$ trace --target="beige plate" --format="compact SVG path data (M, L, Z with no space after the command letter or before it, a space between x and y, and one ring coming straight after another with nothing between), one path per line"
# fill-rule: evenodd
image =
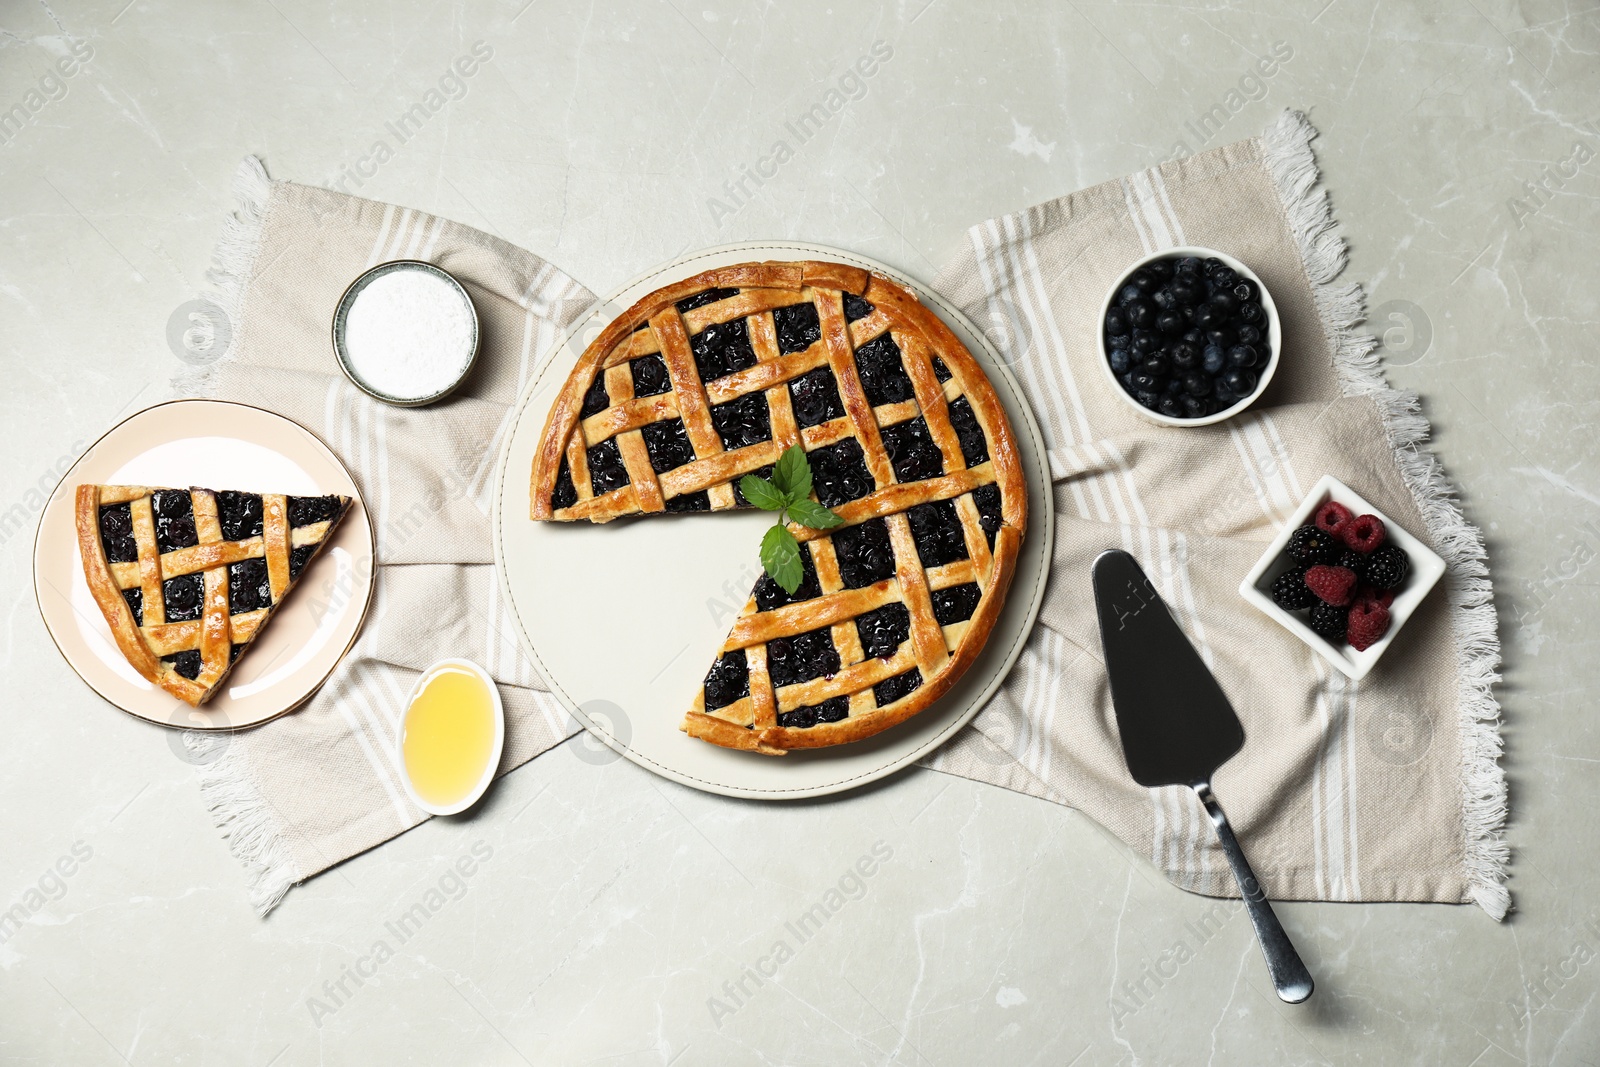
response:
M1052 542L1053 518L1040 432L1007 367L965 316L937 295L882 264L842 250L795 243L746 243L694 253L648 273L597 305L539 370L515 410L498 468L493 520L496 564L525 646L563 704L598 738L641 766L692 787L732 796L793 799L840 792L886 776L938 748L973 717L998 687L1023 647L1041 602ZM652 517L597 526L585 523L535 523L529 520L529 470L551 402L587 343L640 296L702 270L751 260L832 259L880 272L910 289L949 325L983 364L1012 421L1029 488L1029 521L1008 600L983 653L952 689L930 708L895 728L854 744L771 757L720 748L680 733L678 723L759 573L758 542L772 518L760 512Z
M61 481L42 513L34 548L34 585L44 624L71 667L100 695L120 709L155 723L192 730L226 730L256 725L292 710L313 694L352 644L364 619L373 584L373 532L354 481L336 456L311 433L293 421L256 407L219 401L191 400L161 404L130 416L90 447ZM225 690L196 710L145 680L122 657L84 579L74 526L74 488L84 483L216 488L308 495L342 494L356 500L329 545L229 675Z

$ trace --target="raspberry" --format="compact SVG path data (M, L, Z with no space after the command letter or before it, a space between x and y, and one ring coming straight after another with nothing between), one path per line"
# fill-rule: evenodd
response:
M1405 552L1398 545L1388 544L1377 549L1368 557L1364 570L1366 580L1374 587L1385 590L1392 590L1400 586L1409 574L1409 559Z
M1347 640L1352 647L1359 651L1364 650L1377 642L1387 631L1390 625L1390 612L1381 602L1374 600L1360 601L1350 609L1347 620Z
M1305 568L1294 568L1287 571L1274 581L1271 587L1271 599L1280 607L1291 611L1311 607L1316 598L1305 584Z
M1341 536L1345 528L1355 517L1352 511L1344 505L1330 500L1319 508L1315 515L1314 523L1317 528L1335 536Z
M1307 566L1332 562L1338 549L1337 539L1311 525L1301 527L1294 532L1286 546L1285 551L1292 559L1301 564Z
M1342 535L1344 541L1350 548L1363 553L1370 553L1384 543L1386 531L1382 521L1376 515L1366 514L1351 521L1344 529Z
M1344 641L1347 628L1348 609L1320 602L1312 607L1310 615L1310 626L1317 634L1330 642L1339 643Z
M1391 590L1381 590L1366 584L1361 584L1358 588L1352 602L1352 608L1364 602L1376 603L1386 609L1391 607L1395 598L1395 593Z
M1305 584L1322 602L1336 606L1346 606L1350 604L1356 581L1356 574L1348 568L1335 566L1317 565L1308 569L1305 576Z

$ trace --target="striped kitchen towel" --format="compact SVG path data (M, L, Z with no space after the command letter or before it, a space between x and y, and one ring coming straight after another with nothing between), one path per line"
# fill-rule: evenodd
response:
M1048 451L1057 509L1053 569L1037 628L996 700L926 765L1078 807L1145 855L1177 885L1210 895L1238 895L1204 810L1189 788L1143 789L1130 780L1121 755L1103 667L1089 577L1092 558L1108 547L1124 548L1138 558L1238 710L1248 741L1214 781L1271 897L1291 899L1475 902L1499 919L1510 904L1504 883L1506 799L1494 696L1499 649L1482 538L1464 519L1436 460L1421 446L1428 430L1415 397L1386 387L1371 338L1355 333L1364 301L1358 285L1335 285L1346 258L1325 194L1317 192L1310 123L1287 111L1262 136L1172 162L972 227L969 247L934 283L997 341L1037 412ZM1145 422L1116 396L1097 365L1096 318L1104 291L1141 255L1182 244L1220 248L1249 264L1264 280L1282 316L1284 356L1272 386L1249 413L1213 427L1175 430ZM1325 473L1341 478L1447 559L1449 573L1363 682L1349 682L1292 635L1242 601L1236 586L1311 487Z
M480 662L499 682L508 721L501 774L562 741L578 729L522 653L494 571L489 521L493 466L511 407L540 359L594 301L588 291L539 257L471 228L423 213L269 178L258 160L249 158L236 177L237 210L226 226L212 275L233 333L225 357L178 382L179 393L252 403L280 413L315 431L341 458L359 485L376 532L377 565L374 598L360 638L322 689L294 713L255 730L230 735L221 756L204 766L200 785L208 808L248 873L251 901L265 915L294 884L426 820L405 795L395 757L398 712L420 671L448 654ZM451 272L469 290L480 317L481 348L473 373L460 390L437 404L411 410L383 404L354 388L336 367L328 338L334 307L348 283L369 266L399 258L427 260Z
M1359 287L1334 285L1346 255L1317 182L1308 121L1288 112L1259 137L1170 163L973 227L968 249L933 283L999 344L1042 423L1056 499L1055 559L1038 626L1012 675L986 710L926 765L1080 808L1147 856L1179 886L1210 895L1237 895L1204 813L1188 789L1143 790L1129 779L1116 739L1089 585L1089 562L1105 547L1124 547L1138 558L1237 707L1249 740L1214 782L1270 896L1297 899L1477 902L1498 918L1507 910L1504 788L1495 698L1498 645L1482 539L1463 519L1437 463L1421 444L1427 430L1414 398L1386 387L1370 339L1353 332L1363 309ZM404 799L392 758L399 703L422 667L448 653L480 659L500 682L510 719L503 771L558 743L575 729L519 650L493 574L487 494L508 411L536 363L593 300L582 287L541 259L479 232L432 216L268 178L250 159L239 173L239 210L223 236L217 277L234 332L230 352L182 391L264 405L318 431L354 473L378 528L377 594L362 637L327 685L297 713L236 736L201 778L206 802L250 875L252 901L264 913L295 883L423 821ZM1184 243L1221 248L1247 262L1266 280L1282 315L1284 360L1271 388L1250 414L1211 428L1171 430L1146 423L1114 396L1096 365L1096 315L1103 292L1135 257ZM1450 572L1367 679L1353 684L1237 596L1236 585L1310 486L1328 472L1347 482L1446 558ZM462 392L424 409L397 409L366 399L336 371L327 329L343 287L367 266L405 256L444 266L469 287L484 324L479 366Z

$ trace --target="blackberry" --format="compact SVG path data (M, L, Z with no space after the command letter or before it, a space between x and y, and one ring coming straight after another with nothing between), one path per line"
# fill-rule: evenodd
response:
M1297 529L1288 542L1285 551L1290 558L1305 566L1320 564L1331 564L1345 547L1336 539L1311 525L1306 525Z
M1388 590L1397 588L1404 583L1409 573L1409 559L1403 549L1393 543L1379 547L1365 558L1364 575L1367 582L1379 589ZM1360 555L1352 551L1351 555Z
M1274 603L1286 610L1298 610L1313 606L1318 600L1305 583L1306 568L1298 567L1286 572L1273 582L1270 593Z
M1348 548L1338 551L1334 565L1346 568L1352 571L1356 574L1358 582L1366 581L1366 572L1370 557Z
M1346 637L1349 608L1336 606L1319 601L1311 607L1310 626L1318 635L1335 644L1343 643Z

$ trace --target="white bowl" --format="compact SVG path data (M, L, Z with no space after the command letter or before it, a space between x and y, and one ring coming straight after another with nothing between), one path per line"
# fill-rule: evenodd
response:
M412 802L431 815L454 815L471 807L484 795L500 764L505 740L505 717L502 700L494 679L479 665L469 660L452 658L439 661L425 669L408 695L400 720L395 743L396 758L402 782ZM404 744L406 724L416 697L425 683L439 670L448 667L457 668L476 675L487 687L492 698L494 735L487 765L478 782L459 802L446 806L433 804L420 796L411 780L405 759Z
M1272 297L1258 275L1240 261L1220 251L1199 246L1180 246L1153 253L1131 264L1108 291L1101 303L1095 323L1096 338L1100 365L1105 380L1113 392L1141 416L1162 426L1191 427L1210 425L1232 417L1248 408L1268 387L1279 364L1281 345L1281 323ZM1227 409L1199 418L1174 418L1146 408L1127 392L1110 367L1104 332L1105 315L1121 289L1139 268L1159 260L1187 257L1217 258L1241 276L1255 283L1259 289L1261 304L1266 317L1266 338L1269 350L1268 362L1260 370L1256 390Z
M1320 480L1238 587L1241 596L1300 638L1350 679L1359 681L1371 670L1411 615L1447 570L1442 558L1336 478L1327 475ZM1279 607L1270 597L1271 584L1294 565L1283 552L1296 529L1311 523L1317 510L1330 499L1346 506L1356 515L1376 514L1386 526L1387 540L1401 547L1409 557L1410 574L1390 606L1390 629L1375 643L1361 652L1346 644L1335 645L1315 633L1304 619Z

